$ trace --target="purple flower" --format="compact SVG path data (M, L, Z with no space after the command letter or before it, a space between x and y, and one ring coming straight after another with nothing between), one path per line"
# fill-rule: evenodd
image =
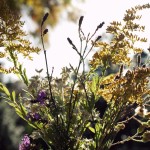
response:
M40 119L41 119L41 115L38 113L33 113L33 119L36 121Z
M19 144L19 150L29 150L30 148L30 139L28 135L26 134L25 134L22 140L21 144Z
M35 113L29 112L26 117L28 120L31 119L31 121L39 121L37 120L41 119L41 115L39 113Z
M44 102L46 98L46 92L42 90L42 91L39 92L37 99L38 102L40 102L40 104L44 104Z
M32 112L28 112L26 118L28 121L31 117L32 119L31 113Z

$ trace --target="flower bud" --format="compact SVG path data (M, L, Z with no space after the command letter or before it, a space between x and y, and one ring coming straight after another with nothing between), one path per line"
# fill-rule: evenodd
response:
M79 30L80 30L84 16L81 16L79 20Z
M96 42L101 39L102 36L98 36L95 41Z
M41 25L42 27L47 18L49 14L50 13L46 13L43 18Z
M106 22L103 22L98 25L96 30L99 30L97 29L102 28L105 23Z
M48 30L49 29L45 29L43 32L43 37L46 33L47 35Z
M30 143L31 145L30 140L30 139L28 135L26 134L25 134L22 140L21 144L19 144L19 150L29 150L30 148Z
M143 142L149 142L150 140L150 131L146 131L143 135L143 140L142 138Z
M121 130L123 130L125 128L125 124L121 123L119 123L119 125L118 123L116 127L115 125L115 131L118 132Z

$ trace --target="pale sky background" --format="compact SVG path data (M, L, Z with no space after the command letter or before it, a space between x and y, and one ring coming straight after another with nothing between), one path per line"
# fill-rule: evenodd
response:
M105 23L103 29L98 31L97 35L100 35L105 32L106 27L108 26L111 21L121 21L124 15L125 11L126 10L136 5L150 3L150 0L85 0L85 2L81 4L76 1L78 0L72 0L74 1L73 5L77 6L82 10L81 15L85 16L84 17L82 28L86 36L89 32L92 33L99 24L104 21ZM60 19L60 21L56 27L52 30L53 29L48 28L50 31L50 39L49 37L50 43L50 48L47 48L48 63L49 65L50 71L51 73L51 68L54 67L54 76L59 76L62 67L66 66L70 63L73 65L77 65L78 59L78 57L76 53L67 42L67 37L70 37L76 46L78 47L80 46L79 42L78 33L78 23L73 23L66 21L68 20ZM35 68L38 69L45 68L44 55L42 51L40 55L35 55L33 59L33 61L24 61L24 65L27 69L27 74L30 77L35 74ZM145 11L139 13L143 15L143 16L141 20L142 25L143 25L147 26L146 27L145 35L148 39L150 35L150 29L149 18L150 10ZM26 15L21 19L27 21L27 25L31 20L27 19ZM147 44L145 44L145 49L148 48L148 47L150 43L149 39ZM30 25L30 29L34 28L34 26ZM44 70L43 75L47 74L45 72ZM40 47L42 45L35 45ZM27 29L28 24L25 29Z

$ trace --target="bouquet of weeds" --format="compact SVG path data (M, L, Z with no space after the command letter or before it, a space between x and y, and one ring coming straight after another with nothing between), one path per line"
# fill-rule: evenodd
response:
M27 58L31 59L31 53L38 53L41 49L31 47L30 42L23 38L25 35L21 28L23 24L18 16L11 13L3 1L2 15L0 17L0 45L4 48L4 52L0 52L0 58L7 57L12 63L14 67L7 69L0 65L0 71L4 73L8 73L12 72L18 76L26 86L24 90L25 95L16 95L16 91L9 91L5 85L0 83L1 98L15 109L16 113L30 125L34 130L31 135L26 134L20 143L19 150L45 149L54 150L107 150L115 145L124 143L130 140L141 142L150 142L150 114L149 110L150 104L150 98L149 79L150 75L149 60L147 56L147 60L143 65L141 62L141 54L144 50L135 46L135 42L146 42L147 38L139 37L136 33L144 30L145 27L135 23L142 17L136 12L150 8L150 4L140 5L127 10L125 14L122 22L113 21L106 29L107 33L112 34L112 39L108 42L104 42L101 36L95 37L95 33L103 27L104 22L100 23L92 34L88 32L87 37L82 28L83 16L79 18L78 30L80 42L79 49L69 37L67 39L72 48L79 56L79 61L77 67L71 66L62 68L61 77L53 77L53 70L49 73L46 51L44 44L44 37L48 31L44 26L49 14L46 13L41 23L41 38L45 59L47 74L45 78L40 76L41 69L36 71L40 74L34 76L29 80L26 74L26 70L18 60L20 54ZM115 138L122 129L123 131L130 120L134 120L138 122L138 127L136 133L120 141L114 142ZM85 72L85 60L89 54L95 47L100 49L94 53L92 58L89 62L90 70ZM128 56L132 51L137 57L136 65L131 69L124 69L131 65L132 59ZM120 66L118 73L112 74L106 73L112 64L117 67ZM46 143L46 147L42 147L37 141L41 139Z

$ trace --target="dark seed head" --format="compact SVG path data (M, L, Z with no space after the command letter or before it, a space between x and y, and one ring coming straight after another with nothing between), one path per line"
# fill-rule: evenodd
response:
M98 25L96 30L99 30L97 29L102 28L105 23L103 22Z
M71 44L72 45L73 44L70 38L67 38L67 39L70 45Z
M47 18L49 14L50 13L46 13L43 18L41 25L42 27Z
M116 80L120 79L120 76L118 75L116 75L114 80Z
M137 57L137 62L138 68L141 64L141 55L140 53Z
M101 36L98 36L95 41L96 42L101 39Z
M141 66L144 68L146 68L146 65L144 64Z
M43 35L47 34L48 30L49 29L45 29L43 32Z
M81 16L79 20L79 30L80 30L84 16Z

